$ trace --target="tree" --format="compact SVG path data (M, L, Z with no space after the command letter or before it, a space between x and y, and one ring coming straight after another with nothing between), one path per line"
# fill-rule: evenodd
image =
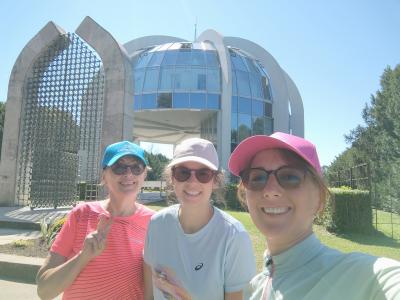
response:
M148 172L147 179L148 180L162 180L162 177L165 166L169 163L169 159L163 155L159 153L160 154L153 154L150 152L145 151L145 156L152 170Z

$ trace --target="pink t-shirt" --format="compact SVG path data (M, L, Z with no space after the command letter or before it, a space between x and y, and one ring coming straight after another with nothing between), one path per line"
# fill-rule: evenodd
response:
M103 253L90 261L73 282L64 292L63 299L143 299L144 288L143 273L143 250L146 233L149 221L154 212L141 204L137 204L138 207L134 215L127 217L115 217L107 238L107 246ZM71 211L67 219L50 250L69 259L76 255L82 248L86 235L96 230L100 215L107 213L99 202L89 202L77 206Z

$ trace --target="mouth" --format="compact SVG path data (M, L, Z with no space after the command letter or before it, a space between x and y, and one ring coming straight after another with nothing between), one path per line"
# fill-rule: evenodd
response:
M184 191L184 192L187 196L194 197L195 197L201 194L201 192L199 191Z
M129 181L125 182L120 182L120 185L125 186L131 186L136 184L137 183L132 181Z
M261 209L263 212L264 213L268 215L282 215L287 213L292 209L289 207L262 207Z

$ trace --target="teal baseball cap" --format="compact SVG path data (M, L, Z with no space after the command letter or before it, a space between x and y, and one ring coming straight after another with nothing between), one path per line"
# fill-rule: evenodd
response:
M122 141L110 145L106 147L102 162L102 168L104 169L111 166L121 158L128 155L133 156L139 159L143 162L146 167L149 164L145 158L145 151L138 145L128 141Z

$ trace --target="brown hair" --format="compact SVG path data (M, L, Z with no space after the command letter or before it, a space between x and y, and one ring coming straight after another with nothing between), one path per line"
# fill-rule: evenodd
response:
M316 184L320 191L320 199L322 203L322 207L318 214L322 214L323 209L324 209L330 194L328 187L323 178L312 166L294 152L285 149L281 149L277 148L280 152L284 159L289 161L293 161L300 166L305 168L307 170L307 174L310 174L312 180ZM237 195L240 202L243 207L247 208L245 193L245 188L243 183L241 179L237 187ZM252 159L248 166L249 168L252 163Z

